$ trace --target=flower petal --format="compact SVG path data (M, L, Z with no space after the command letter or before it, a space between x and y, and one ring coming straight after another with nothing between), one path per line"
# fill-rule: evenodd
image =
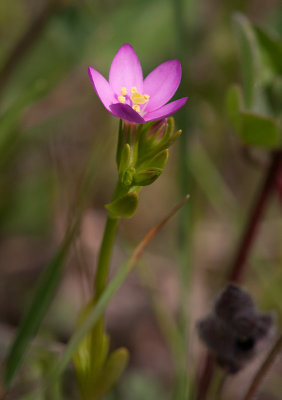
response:
M172 115L173 114L183 107L186 102L188 98L189 97L185 97L183 98L182 98L167 104L160 108L154 111L148 113L144 116L144 120L146 121L150 121L159 120Z
M115 56L113 60L110 68L109 77L109 81L110 85L115 93L120 94L121 87L126 87L129 92L132 87L136 87L138 91L142 93L143 89L143 77L142 68L139 60L133 48L130 44L124 44L118 51Z
M115 100L114 93L112 89L106 79L97 71L93 68L89 66L88 69L88 73L92 84L97 94L101 101L108 110L110 110L109 107Z
M134 110L127 104L118 103L110 105L110 110L113 115L122 119L129 121L130 122L139 123L143 124L146 121Z
M180 62L175 59L163 63L157 67L145 78L144 83L144 94L150 95L150 99L147 107L147 111L152 111L159 108L163 105L168 102L175 93L180 83L182 71Z

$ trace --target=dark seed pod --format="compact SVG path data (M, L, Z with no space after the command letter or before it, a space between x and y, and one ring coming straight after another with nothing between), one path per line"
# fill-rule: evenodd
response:
M256 355L262 342L268 339L271 327L273 324L273 316L270 314L261 314L257 312L255 305L250 295L239 287L234 285L229 285L219 295L214 305L212 313L202 320L198 322L197 327L200 338L207 346L211 350L215 353L216 359L219 365L229 373L235 373L244 367L246 363Z

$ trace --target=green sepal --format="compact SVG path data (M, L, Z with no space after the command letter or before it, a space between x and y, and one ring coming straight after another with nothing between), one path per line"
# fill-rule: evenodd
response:
M112 387L119 379L127 365L129 358L129 354L127 349L123 348L120 348L111 353L97 379L94 383L93 381L94 386L91 395L91 400L98 400L105 396Z
M165 165L167 161L169 152L168 153L168 149L165 149L156 154L157 155L150 159L147 159L140 164L138 169L155 168L163 168Z
M177 130L173 135L169 137L169 138L165 143L165 147L168 147L172 145L178 138L182 133L182 130Z
M130 161L130 157L131 151L130 146L127 142L123 147L121 152L120 161L118 168L119 174L121 174L128 168Z
M279 146L279 131L275 120L269 117L263 116L249 112L240 112L240 127L239 134L241 139L244 144L271 148Z
M168 159L169 152L168 149L166 149L160 152L147 163L151 165L149 166L152 168L160 168L162 169L165 165Z
M132 216L135 212L138 205L139 200L138 196L136 192L130 192L123 196L106 205L105 206L105 207L110 213L113 217L123 217L128 218Z
M162 172L162 168L152 168L145 170L138 170L134 176L133 182L135 185L142 186L146 186L151 184L159 177Z

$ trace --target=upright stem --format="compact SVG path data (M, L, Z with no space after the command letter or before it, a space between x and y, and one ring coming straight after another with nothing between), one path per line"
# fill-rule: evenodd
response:
M106 286L111 255L118 223L118 218L114 218L108 215L99 254L96 274L94 286L95 288L95 298L96 300L100 297Z
M187 378L187 364L190 351L188 339L188 329L189 325L187 308L189 291L191 268L190 256L191 236L192 228L190 207L181 210L179 221L178 241L179 259L178 263L179 269L180 295L178 318L178 325L182 343L182 356L178 361L175 388L173 395L173 400L185 400L190 397L191 387L189 380ZM188 83L188 61L191 57L191 39L194 34L190 21L196 21L197 16L195 15L188 21L189 11L193 12L194 6L197 0L172 0L172 4L174 15L176 38L176 47L178 54L178 58L181 62L184 73L180 90L182 96L186 96L188 88L192 86ZM180 110L177 118L183 132L180 137L179 148L179 162L178 183L181 196L183 196L191 191L191 183L189 165L189 156L188 149L189 135L192 131L192 116L189 106L187 108Z
M265 209L274 191L280 169L282 166L282 151L280 150L272 153L272 158L268 168L261 188L255 201L254 207L253 207L243 235L237 251L227 280L235 283L239 283L241 282L247 265L246 262L248 256L256 234ZM197 400L205 400L207 395L208 391L213 375L215 366L213 358L207 351L203 364L198 383L198 389Z
M228 280L235 283L241 283L246 267L246 260L256 235L263 213L274 190L278 176L279 171L282 164L282 151L277 151L273 152L271 162L267 171L261 188L256 200L250 216L245 228L245 230L235 256L234 261L231 267Z
M269 353L261 366L257 372L245 396L244 396L243 400L250 400L254 399L254 397L260 385L270 368L278 354L281 350L282 346L282 335L280 335L280 336Z
M196 400L205 400L206 397L208 392L215 368L214 358L211 353L207 351L205 354L204 362L203 363L203 367L200 372L197 387L197 395Z

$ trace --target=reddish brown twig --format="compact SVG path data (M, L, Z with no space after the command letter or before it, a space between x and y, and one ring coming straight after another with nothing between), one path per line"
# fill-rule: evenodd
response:
M258 227L263 215L263 213L272 195L276 188L278 176L281 172L282 164L282 151L273 151L270 164L268 168L261 188L255 201L254 207L253 207L243 235L234 259L227 281L235 283L241 283L246 267L246 261L257 233ZM207 351L203 363L204 367L201 369L201 373L199 374L197 400L205 400L206 398L215 367L213 358Z
M252 400L257 392L259 387L269 370L278 354L281 350L282 346L282 335L280 335L280 336L262 364L255 375L253 380L246 394L243 399L244 400Z
M246 268L246 260L256 235L260 221L261 221L263 213L270 198L275 188L278 177L278 174L282 165L282 151L273 152L270 164L266 173L265 178L256 200L249 219L246 226L245 231L243 235L230 270L228 281L236 283L240 283Z

